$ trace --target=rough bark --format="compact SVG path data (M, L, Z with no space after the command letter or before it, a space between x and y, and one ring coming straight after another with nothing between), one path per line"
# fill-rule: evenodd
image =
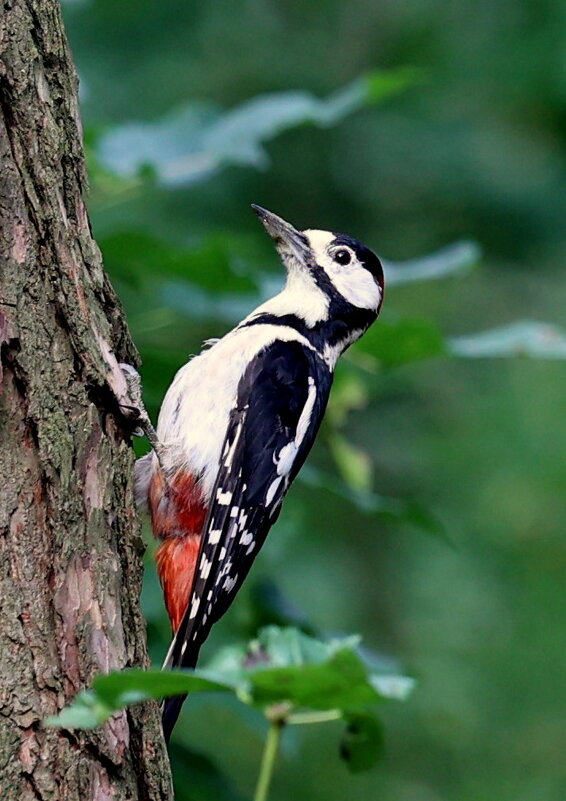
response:
M86 181L77 102L77 82L56 0L3 0L0 36L0 340L1 346L0 443L0 792L2 799L57 801L72 799L165 801L171 797L169 768L155 704L146 704L119 715L97 731L85 733L46 729L41 720L57 712L100 671L147 663L144 626L139 609L142 543L133 504L132 452L127 424L116 399L126 389L115 359L136 363L136 354L124 324L121 308L104 273L83 200Z

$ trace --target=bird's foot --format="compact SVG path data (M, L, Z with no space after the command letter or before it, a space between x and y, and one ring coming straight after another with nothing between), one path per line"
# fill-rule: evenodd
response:
M152 424L143 402L142 396L141 379L137 370L131 365L124 363L120 363L120 367L125 378L128 390L127 397L127 403L121 401L120 406L124 413L132 419L138 425L133 432L136 436L146 436L156 454L161 467L163 467L162 460L164 448L159 440L155 429Z

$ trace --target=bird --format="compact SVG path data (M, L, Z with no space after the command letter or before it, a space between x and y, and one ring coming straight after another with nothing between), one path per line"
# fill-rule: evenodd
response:
M326 409L338 357L375 322L383 302L384 284L382 264L376 254L351 236L320 230L300 230L273 213L255 204L251 206L273 241L288 276L283 290L256 308L222 338L206 343L202 351L180 368L165 395L151 441L154 449L136 462L136 496L139 505L147 505L154 536L160 541L155 562L174 635L163 668L196 668L200 650L211 629L231 605L281 509L283 499L311 449ZM162 702L163 733L168 742L186 696L177 696Z

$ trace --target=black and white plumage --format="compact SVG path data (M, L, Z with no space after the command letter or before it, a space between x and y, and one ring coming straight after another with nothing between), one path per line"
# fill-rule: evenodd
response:
M254 209L273 240L289 275L285 289L250 314L234 329L180 369L166 395L156 431L161 444L159 457L147 456L138 463L138 480L142 495L148 494L154 532L163 541L158 554L158 566L175 634L165 665L195 667L199 650L213 624L227 611L280 511L283 498L311 448L325 411L337 357L376 320L383 298L383 273L378 257L351 237L316 230L298 231L277 216L254 205ZM169 737L184 698L166 700L164 707L164 730Z

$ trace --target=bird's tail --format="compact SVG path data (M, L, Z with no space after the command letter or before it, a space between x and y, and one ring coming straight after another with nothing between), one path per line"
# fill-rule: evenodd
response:
M188 669L192 669L196 667L198 660L200 645L193 648L190 652L185 652L179 659L179 654L178 631L173 638L162 668L163 670L179 668ZM187 693L182 695L174 696L164 699L161 705L162 721L163 730L166 743L169 743L171 735L180 713L183 704L187 697Z
M161 706L163 731L166 743L169 743L171 735L180 713L183 704L188 695L186 694L168 698L163 701Z

